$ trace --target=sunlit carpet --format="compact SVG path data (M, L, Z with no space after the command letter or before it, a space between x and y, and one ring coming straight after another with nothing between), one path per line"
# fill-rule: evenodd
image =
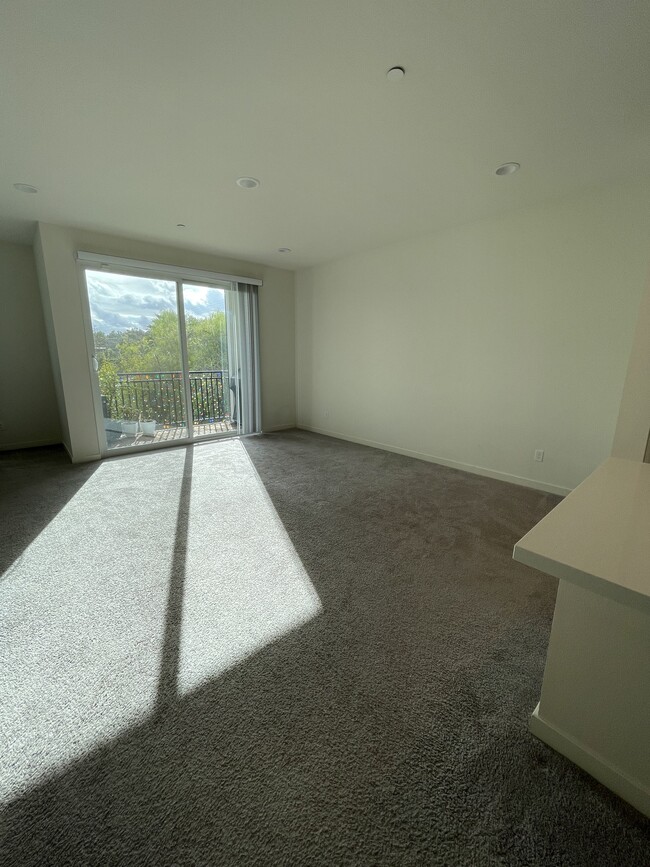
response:
M292 432L117 458L87 467L72 467L57 449L2 455L2 574L0 586L1 865L181 865L637 865L648 863L650 823L527 732L527 717L538 699L556 588L554 581L511 561L512 544L558 501L553 496L307 433Z

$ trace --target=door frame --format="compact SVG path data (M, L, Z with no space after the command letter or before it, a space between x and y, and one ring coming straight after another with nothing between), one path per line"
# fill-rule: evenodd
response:
M218 289L224 289L216 283L231 282L249 278L235 278L228 275L211 275L213 280L206 279L208 273L171 266L169 271L159 270L159 266L145 267L148 263L138 262L136 266L129 266L114 257L102 257L96 254L82 254L95 257L94 261L81 260L78 253L77 265L87 353L88 372L89 372L99 449L102 458L150 451L240 436L239 429L196 437L194 432L189 363L183 288L183 284L211 286ZM86 274L86 270L105 271L110 273L164 280L175 283L179 334L180 359L183 381L182 393L186 428L189 435L168 441L142 443L121 449L109 449L105 426L99 381L97 374L94 335Z

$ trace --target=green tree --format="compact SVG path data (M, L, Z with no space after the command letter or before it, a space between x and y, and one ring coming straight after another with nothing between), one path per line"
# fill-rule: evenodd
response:
M113 363L104 359L99 366L98 375L102 393L108 396L110 394L114 394L118 379L117 374L118 373L117 369Z
M102 358L98 371L98 376L100 387L101 396L106 399L107 403L106 409L110 415L117 407L116 401L118 385L118 373L117 369L113 363L105 358Z
M141 372L146 373L180 371L180 345L177 315L171 311L161 311L152 321L146 330L133 329L123 333L121 338L112 351L115 357L109 356L119 372ZM189 316L186 320L189 365L192 370L218 370L227 368L227 350L225 313L215 312L209 316L201 318ZM108 336L101 334L104 344L108 345Z
M221 370L227 368L227 351L225 313L221 312L216 312L205 318L187 317L186 324L189 365L192 370Z
M153 376L147 385L136 381L120 382L119 374L145 374L177 372L181 369L179 327L178 316L170 310L160 312L145 330L131 329L125 332L95 332L95 346L99 362L99 379L102 396L106 399L108 412L114 417L125 417L136 410L145 418L155 418L159 421L178 423L177 400L180 405L181 380L174 377L172 392L169 391L169 379L164 385ZM224 312L215 312L205 317L187 316L186 326L190 370L226 370L228 363L226 320ZM195 418L211 417L228 410L229 394L226 381L217 391L214 377L195 377L192 402ZM218 407L209 388L220 395ZM197 380L206 384L206 389L195 384Z

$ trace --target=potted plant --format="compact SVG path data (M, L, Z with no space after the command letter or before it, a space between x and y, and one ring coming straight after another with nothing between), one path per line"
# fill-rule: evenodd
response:
M138 425L139 411L132 407L124 407L122 413L122 432L126 435L135 437L138 431Z
M140 419L140 429L143 435L149 437L155 436L156 424L156 420L151 418L147 418L143 415Z

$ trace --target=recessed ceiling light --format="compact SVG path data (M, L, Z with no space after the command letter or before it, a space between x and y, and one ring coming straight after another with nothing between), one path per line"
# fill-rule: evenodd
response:
M180 228L185 228L187 224L179 223L175 225L177 226L175 227Z
M256 188L260 186L260 182L258 179L251 177L239 177L236 182L241 188L246 189L252 189Z
M33 186L28 184L22 183L16 183L13 185L16 190L26 193L31 193L35 194L39 191Z
M496 169L496 175L500 176L509 175L514 173L519 170L521 164L514 162L509 162L501 165Z
M290 253L292 252L291 248L285 247L281 247L277 249L279 253Z
M386 75L389 80L393 81L397 81L403 79L405 75L405 69L400 66L394 66L387 71Z

